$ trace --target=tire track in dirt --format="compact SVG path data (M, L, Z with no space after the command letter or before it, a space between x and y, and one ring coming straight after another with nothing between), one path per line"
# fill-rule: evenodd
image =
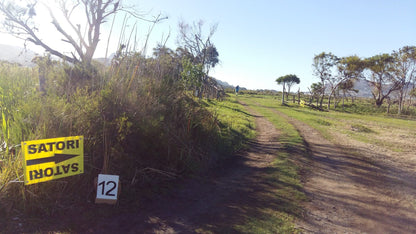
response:
M110 220L100 221L100 226L87 228L88 232L95 233L112 233L116 232L127 233L194 233L200 231L218 233L232 233L239 232L234 227L245 223L248 218L255 216L262 217L262 211L266 208L278 210L285 201L270 196L274 189L264 178L274 168L270 167L274 160L281 146L278 140L280 134L273 124L245 105L249 113L255 117L257 134L256 139L248 143L248 149L244 150L228 160L223 166L198 179L188 179L179 187L169 192L169 195L162 196L154 201L150 201L140 206L140 210L120 215Z
M415 205L408 202L403 202L403 196L399 196L396 190L398 184L403 184L400 177L392 174L401 170L373 160L363 153L355 150L342 148L327 140L316 130L304 123L294 119L278 111L272 111L284 117L297 128L299 132L306 142L312 154L312 165L309 173L305 179L304 189L310 201L305 204L305 216L303 220L299 220L297 226L303 233L416 233L416 212Z

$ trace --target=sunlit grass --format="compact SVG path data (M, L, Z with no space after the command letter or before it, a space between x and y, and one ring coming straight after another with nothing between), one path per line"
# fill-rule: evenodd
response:
M336 111L320 111L312 109L308 107L301 107L297 104L289 103L283 107L274 97L268 96L254 96L251 97L257 104L262 106L276 109L291 117L306 123L319 131L326 139L334 141L333 133L340 133L349 138L362 142L367 143L386 148L395 152L401 152L410 147L410 143L399 139L415 139L414 129L416 129L416 120L410 119L403 119L392 116L387 116L383 114L371 112L361 112L366 114L347 113Z
M300 217L302 213L302 203L307 199L302 189L302 185L300 179L300 169L298 160L302 158L307 161L307 150L302 138L294 127L284 118L274 113L272 109L257 104L257 99L242 97L238 98L247 104L266 118L273 123L280 133L278 142L282 144L282 148L276 153L276 157L264 179L268 182L272 184L273 189L266 194L269 198L270 203L277 204L274 209L266 208L257 211L255 215L249 217L244 225L239 225L234 228L242 233L295 233L299 232L294 225L296 218Z
M231 153L243 148L248 139L253 139L256 134L254 121L254 117L245 110L244 107L237 103L233 96L222 101L214 100L203 100L204 103L206 103L207 107L214 115L217 120L220 131L219 130L220 138L220 142L219 147L226 151L226 153Z

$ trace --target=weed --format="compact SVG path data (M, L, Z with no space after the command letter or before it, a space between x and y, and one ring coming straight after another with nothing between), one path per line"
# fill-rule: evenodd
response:
M330 126L333 125L329 122L321 119L316 119L315 121L319 124L325 126Z
M374 133L376 132L371 129L363 125L359 124L352 124L351 126L351 130L353 131L365 133Z

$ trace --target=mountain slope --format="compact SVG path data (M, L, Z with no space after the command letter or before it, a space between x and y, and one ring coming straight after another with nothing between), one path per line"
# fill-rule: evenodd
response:
M35 66L33 65L35 64L30 61L37 55L33 52L28 50L26 50L20 47L1 44L0 45L0 60L5 61L7 61L13 63L18 63L24 66Z

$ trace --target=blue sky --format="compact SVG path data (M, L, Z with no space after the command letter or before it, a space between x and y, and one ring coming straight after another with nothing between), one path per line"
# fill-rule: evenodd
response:
M275 1L259 0L255 1L217 0L206 1L168 0L155 0L151 1L139 1L136 5L145 11L151 10L152 14L161 13L168 16L168 20L158 25L157 31L152 34L152 39L157 40L161 38L161 32L167 32L171 27L172 34L168 46L176 48L176 34L178 21L182 19L190 23L201 19L205 21L207 31L210 24L218 23L218 29L212 40L219 51L221 63L210 75L234 85L238 85L253 89L282 89L275 84L276 77L288 74L295 74L301 78L300 89L305 92L312 83L319 81L312 74L312 60L315 54L323 52L331 52L338 56L347 56L355 54L361 57L366 57L382 53L389 53L406 45L416 45L416 1L346 0L333 0Z
M202 1L201 0L125 0L125 4L130 5L134 4L139 11L147 14L147 18L160 13L169 18L156 26L149 40L149 48L153 48L161 38L171 32L167 46L173 49L177 47L176 41L178 24L180 20L190 23L201 20L206 22L205 28L207 32L211 24L218 23L218 28L213 38L213 42L217 47L221 63L209 74L233 85L238 85L251 89L272 89L281 90L274 80L278 77L288 74L296 74L301 80L300 89L306 92L308 87L319 79L312 75L312 60L315 54L323 52L331 52L340 57L356 54L361 57L367 57L382 53L389 53L406 45L416 45L416 0L410 0L286 0L259 0L255 1L219 0ZM96 56L103 58L110 24L109 22L102 30L102 40ZM149 25L139 21L138 28L139 41L143 43L148 30ZM118 28L113 31L113 37L110 42L110 50L116 50L119 34ZM0 43L23 44L2 34ZM45 33L45 39L49 39L51 43L59 42L60 38L53 38L52 34ZM45 26L49 21L48 14L38 13L38 17L45 17L43 21ZM135 24L130 22L130 28ZM120 16L119 22L123 21Z

